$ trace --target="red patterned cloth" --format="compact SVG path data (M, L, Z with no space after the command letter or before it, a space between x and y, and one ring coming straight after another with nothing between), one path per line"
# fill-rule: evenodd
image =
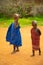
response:
M31 34L32 42L32 49L35 50L39 50L40 46L40 35L38 35L37 29L32 28L31 30Z

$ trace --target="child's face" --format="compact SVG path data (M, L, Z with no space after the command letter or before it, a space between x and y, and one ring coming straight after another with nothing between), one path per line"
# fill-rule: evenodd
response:
M18 22L19 18L20 17L14 16L14 21L17 22Z
M18 14L14 14L14 21L17 22L18 22L19 19L19 15Z
M37 24L32 24L33 28L37 29L35 28L37 28Z

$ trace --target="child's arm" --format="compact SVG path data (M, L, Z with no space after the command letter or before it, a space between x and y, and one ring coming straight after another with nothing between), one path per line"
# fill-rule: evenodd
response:
M32 38L32 28L31 30L31 40Z
M40 36L41 34L41 32L38 28L37 31Z

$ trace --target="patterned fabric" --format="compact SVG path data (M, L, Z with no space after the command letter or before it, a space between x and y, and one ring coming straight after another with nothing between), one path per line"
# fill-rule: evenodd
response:
M12 44L16 46L22 46L22 43L20 31L20 26L19 26L15 28L15 24L13 23L9 26L6 37L6 41L10 42L10 44Z
M40 36L38 30L38 29L31 28L33 29L31 29L31 33L32 45L32 49L34 50L38 50L40 47L40 37L41 33L40 31Z

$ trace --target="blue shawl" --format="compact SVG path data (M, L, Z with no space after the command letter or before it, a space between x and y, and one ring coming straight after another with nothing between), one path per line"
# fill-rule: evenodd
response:
M22 43L20 31L20 27L19 25L16 29L14 23L13 23L9 26L6 37L6 41L10 42L10 44L12 44L16 46L22 46Z

